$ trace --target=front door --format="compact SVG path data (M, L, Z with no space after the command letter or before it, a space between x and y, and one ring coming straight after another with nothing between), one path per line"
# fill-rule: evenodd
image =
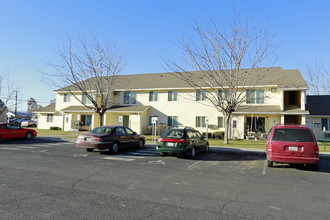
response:
M123 118L123 126L125 127L129 127L129 115L124 115Z

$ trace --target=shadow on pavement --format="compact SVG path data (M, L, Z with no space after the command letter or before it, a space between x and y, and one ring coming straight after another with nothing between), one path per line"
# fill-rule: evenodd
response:
M70 142L65 140L64 140L58 137L35 137L31 140L19 139L8 139L0 140L0 144L13 145L22 144L27 145L31 144L44 143L57 143L62 142L60 143Z

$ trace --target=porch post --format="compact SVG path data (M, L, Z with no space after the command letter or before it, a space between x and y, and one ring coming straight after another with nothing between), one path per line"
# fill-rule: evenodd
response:
M284 124L285 123L285 119L284 115L281 115L281 124Z
M281 90L281 111L284 111L284 98L285 100L284 96L284 92L285 91ZM282 122L281 121L281 123L282 123Z

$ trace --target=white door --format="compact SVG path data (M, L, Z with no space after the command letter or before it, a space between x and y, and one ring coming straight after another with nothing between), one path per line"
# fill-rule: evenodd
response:
M64 117L64 131L69 131L73 128L71 128L71 123L72 115L70 114L65 114Z

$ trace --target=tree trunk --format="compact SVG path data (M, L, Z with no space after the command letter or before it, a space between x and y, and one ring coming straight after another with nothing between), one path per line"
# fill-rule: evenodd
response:
M103 120L104 112L100 112L98 113L99 117L99 126L103 126Z
M229 133L230 119L230 115L226 115L226 122L225 129L224 140L224 144L228 144L229 143L228 139Z

